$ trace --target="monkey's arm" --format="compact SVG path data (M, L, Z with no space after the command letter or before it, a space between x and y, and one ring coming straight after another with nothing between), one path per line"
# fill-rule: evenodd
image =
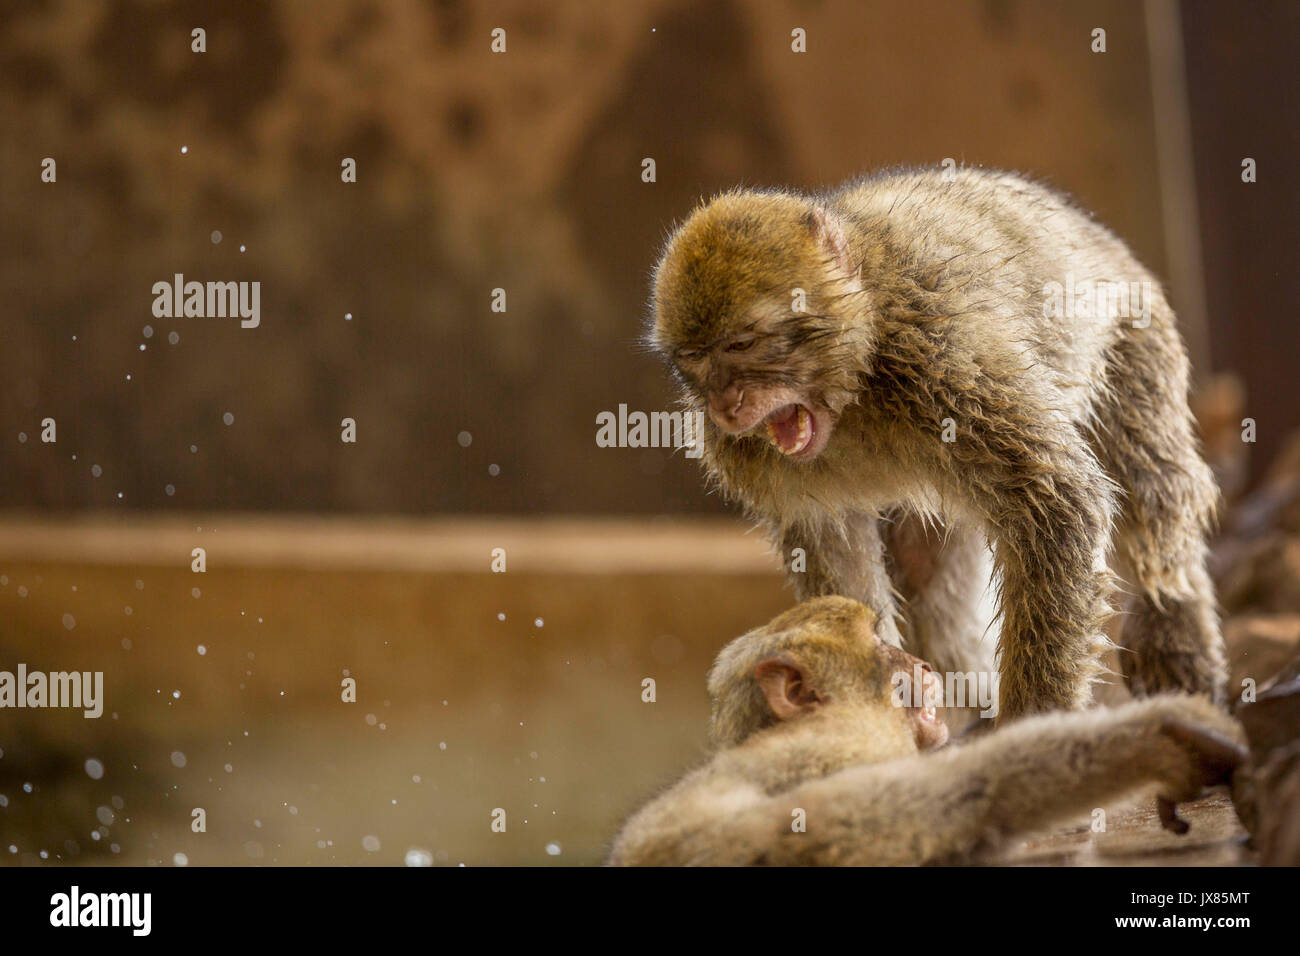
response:
M838 595L855 599L870 607L877 616L877 633L885 642L897 647L903 646L897 623L897 600L885 560L885 546L880 527L881 519L873 515L849 514L840 522L827 521L815 526L799 524L781 529L777 534L789 580L800 603L817 596ZM793 557L797 548L804 554L802 570Z
M1160 784L1161 797L1174 802L1194 798L1204 786L1222 781L1245 754L1238 725L1203 698L1158 697L1110 710L1048 715L1024 720L965 746L883 764L849 769L769 798L748 813L745 838L731 841L730 855L748 852L752 859L719 861L783 864L868 864L901 865L960 861L1013 835L1035 831L1152 783ZM790 823L794 807L806 814L806 832L793 832Z

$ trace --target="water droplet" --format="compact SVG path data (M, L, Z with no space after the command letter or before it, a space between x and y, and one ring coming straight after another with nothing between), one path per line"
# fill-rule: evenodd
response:
M457 436L457 440L461 447L469 447L472 442L472 435L467 431L460 431Z
M213 230L210 237L213 244L219 244L222 240L222 233L218 230Z
M76 621L73 615L69 613L65 613L62 617L62 622L65 629L70 630L74 629L76 625Z
M224 424L228 426L232 425L234 421L234 415L230 412L225 412L222 417Z
M433 857L432 853L426 850L412 847L405 853L405 864L409 867L431 867L433 864Z
M362 845L365 850L369 852L378 852L381 847L380 841L376 836L368 835L362 839Z
M170 758L173 765L178 768L186 767L187 759L184 753L180 751L175 751L171 753Z
M104 775L104 766L101 761L95 758L88 758L85 762L84 768L89 777L96 780L101 779Z

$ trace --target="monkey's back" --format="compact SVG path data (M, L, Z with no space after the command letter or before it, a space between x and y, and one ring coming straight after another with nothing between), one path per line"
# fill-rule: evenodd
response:
M950 174L935 170L895 170L860 179L823 198L852 225L856 250L864 262L883 261L890 265L882 271L895 286L885 290L886 303L935 316L950 316L953 341L992 371L1023 365L1026 354L1037 357L1078 416L1102 399L1113 369L1115 348L1125 330L1115 316L1098 307L1112 289L1135 290L1148 313L1149 327L1142 329L1163 352L1183 350L1160 284L1115 234L1058 192L1013 172L965 168ZM868 266L862 278L869 287L874 276ZM1096 289L1090 301L1079 292Z

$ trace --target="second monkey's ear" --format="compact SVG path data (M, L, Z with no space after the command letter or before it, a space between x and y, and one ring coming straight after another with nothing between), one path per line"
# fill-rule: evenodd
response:
M780 720L788 720L812 711L821 703L821 698L798 661L787 653L761 661L755 668L755 677L774 716Z
M812 227L815 239L837 266L848 276L855 276L857 272L849 247L847 236L843 227L837 217L822 206L814 206L812 214Z

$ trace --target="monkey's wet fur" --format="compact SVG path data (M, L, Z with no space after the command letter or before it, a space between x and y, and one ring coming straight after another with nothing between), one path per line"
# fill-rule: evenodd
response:
M1172 806L1226 780L1246 756L1240 726L1205 696L1165 693L1114 708L1030 716L958 744L944 746L948 733L927 706L899 706L897 674L913 675L921 662L877 637L874 613L847 597L823 597L807 601L726 645L707 678L713 702L710 731L712 758L635 814L614 840L609 862L616 865L901 865L979 862L990 858L1006 840L1079 815L1147 785L1157 785L1165 824L1176 827Z
M1178 690L1223 702L1226 691L1224 648L1205 556L1218 496L1187 406L1189 362L1161 285L1116 236L1059 194L1015 173L965 170L883 172L821 194L736 189L702 203L670 236L654 274L649 342L672 367L688 409L707 413L702 462L711 481L766 529L782 554L798 599L834 594L860 599L877 613L879 636L947 671L990 668L997 640L1001 723L1035 712L1079 709L1090 701L1118 577L1133 597L1121 635L1120 666L1136 696ZM1200 703L1162 701L1166 714ZM1139 705L1108 720L1137 721ZM914 856L930 855L918 835Z

